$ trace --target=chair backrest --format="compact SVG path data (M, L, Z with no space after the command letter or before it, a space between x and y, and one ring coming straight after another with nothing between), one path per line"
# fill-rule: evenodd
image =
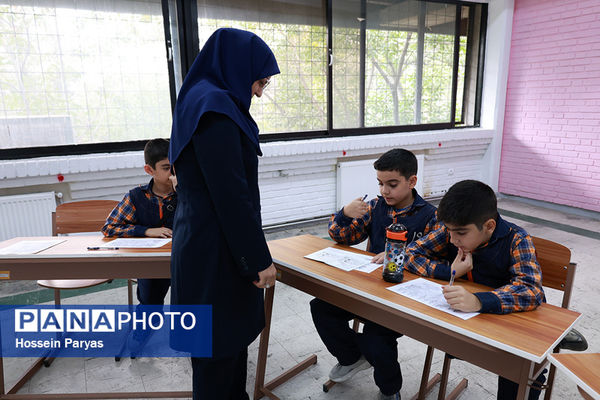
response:
M60 204L56 208L56 212L52 214L53 228L53 235L83 232L99 232L104 225L109 214L119 202L114 200L88 200L84 201L78 201Z
M571 251L565 246L555 242L537 237L531 237L536 250L536 256L542 270L542 282L543 286L563 291L562 308L568 308L576 269L576 264L571 262Z

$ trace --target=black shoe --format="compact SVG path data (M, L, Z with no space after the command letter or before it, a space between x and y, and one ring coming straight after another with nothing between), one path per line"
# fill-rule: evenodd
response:
M588 349L588 344L586 340L581 333L574 329L573 329L567 333L567 334L561 341L558 345L560 349L566 349L574 351L584 351Z

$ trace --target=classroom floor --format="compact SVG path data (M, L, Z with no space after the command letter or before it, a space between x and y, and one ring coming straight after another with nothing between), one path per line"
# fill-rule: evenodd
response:
M335 361L326 351L312 324L309 308L311 297L286 285L277 283L267 370L267 381L311 354L317 354L318 363L273 391L282 399L297 400L337 399L354 400L375 399L378 391L373 381L372 370L361 371L351 381L336 385L327 393L322 392L322 384ZM597 272L597 261L600 257L600 215L596 213L573 213L578 210L551 209L515 198L503 198L498 202L501 213L506 219L522 226L531 234L562 243L572 250L572 259L578 266L570 308L583 314L576 327L586 338L590 345L588 352L600 352L600 313L599 298L600 277ZM117 363L111 358L64 358L55 360L51 367L41 369L19 393L87 392L116 391L191 390L191 367L189 359L169 359L153 358L125 359ZM461 396L462 400L483 400L495 398L497 376L456 359L452 364L449 391L463 376L469 380L468 387ZM403 337L398 340L399 356L404 378L401 394L406 400L417 392L426 346L410 338ZM123 304L126 300L126 288L118 287L64 299L64 304ZM268 240L308 233L323 237L327 236L325 222L321 221L315 224L284 228L271 229L268 234ZM31 298L38 290L34 282L17 282L0 286L0 300ZM556 377L553 399L580 399L576 385L559 372ZM9 388L28 366L26 359L6 359L5 364L6 383ZM248 369L248 393L252 396L258 344L258 339L250 346ZM441 372L442 352L436 351L432 373ZM548 302L558 304L559 294L546 291ZM437 399L436 387L426 399Z

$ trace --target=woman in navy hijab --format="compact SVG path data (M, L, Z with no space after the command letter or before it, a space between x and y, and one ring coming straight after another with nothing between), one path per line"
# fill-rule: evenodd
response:
M179 202L174 219L171 271L171 304L212 304L213 320L213 358L192 358L194 399L249 399L246 391L247 347L258 336L265 324L264 316L263 289L275 284L275 270L262 230L257 170L260 151L257 126L249 112L252 96L260 97L272 76L280 72L272 52L262 39L252 33L235 29L218 29L207 41L184 80L175 109L170 145L170 159L177 173Z

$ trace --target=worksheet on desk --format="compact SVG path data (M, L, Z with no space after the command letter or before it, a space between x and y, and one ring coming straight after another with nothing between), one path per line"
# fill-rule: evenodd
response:
M381 266L381 264L374 264L370 262L373 256L356 253L335 248L329 247L310 254L303 257L322 262L345 271L357 270L368 273Z
M158 238L119 238L96 247L103 248L159 248L170 242L171 242L171 238L164 239Z
M447 313L451 314L465 320L469 319L479 314L478 312L464 312L455 310L450 307L444 297L442 291L442 285L422 278L418 278L410 281L386 288L392 291L420 302Z
M19 255L35 254L43 250L47 249L65 241L65 239L50 239L48 240L23 240L9 246L0 250L0 255L6 255L10 254Z

